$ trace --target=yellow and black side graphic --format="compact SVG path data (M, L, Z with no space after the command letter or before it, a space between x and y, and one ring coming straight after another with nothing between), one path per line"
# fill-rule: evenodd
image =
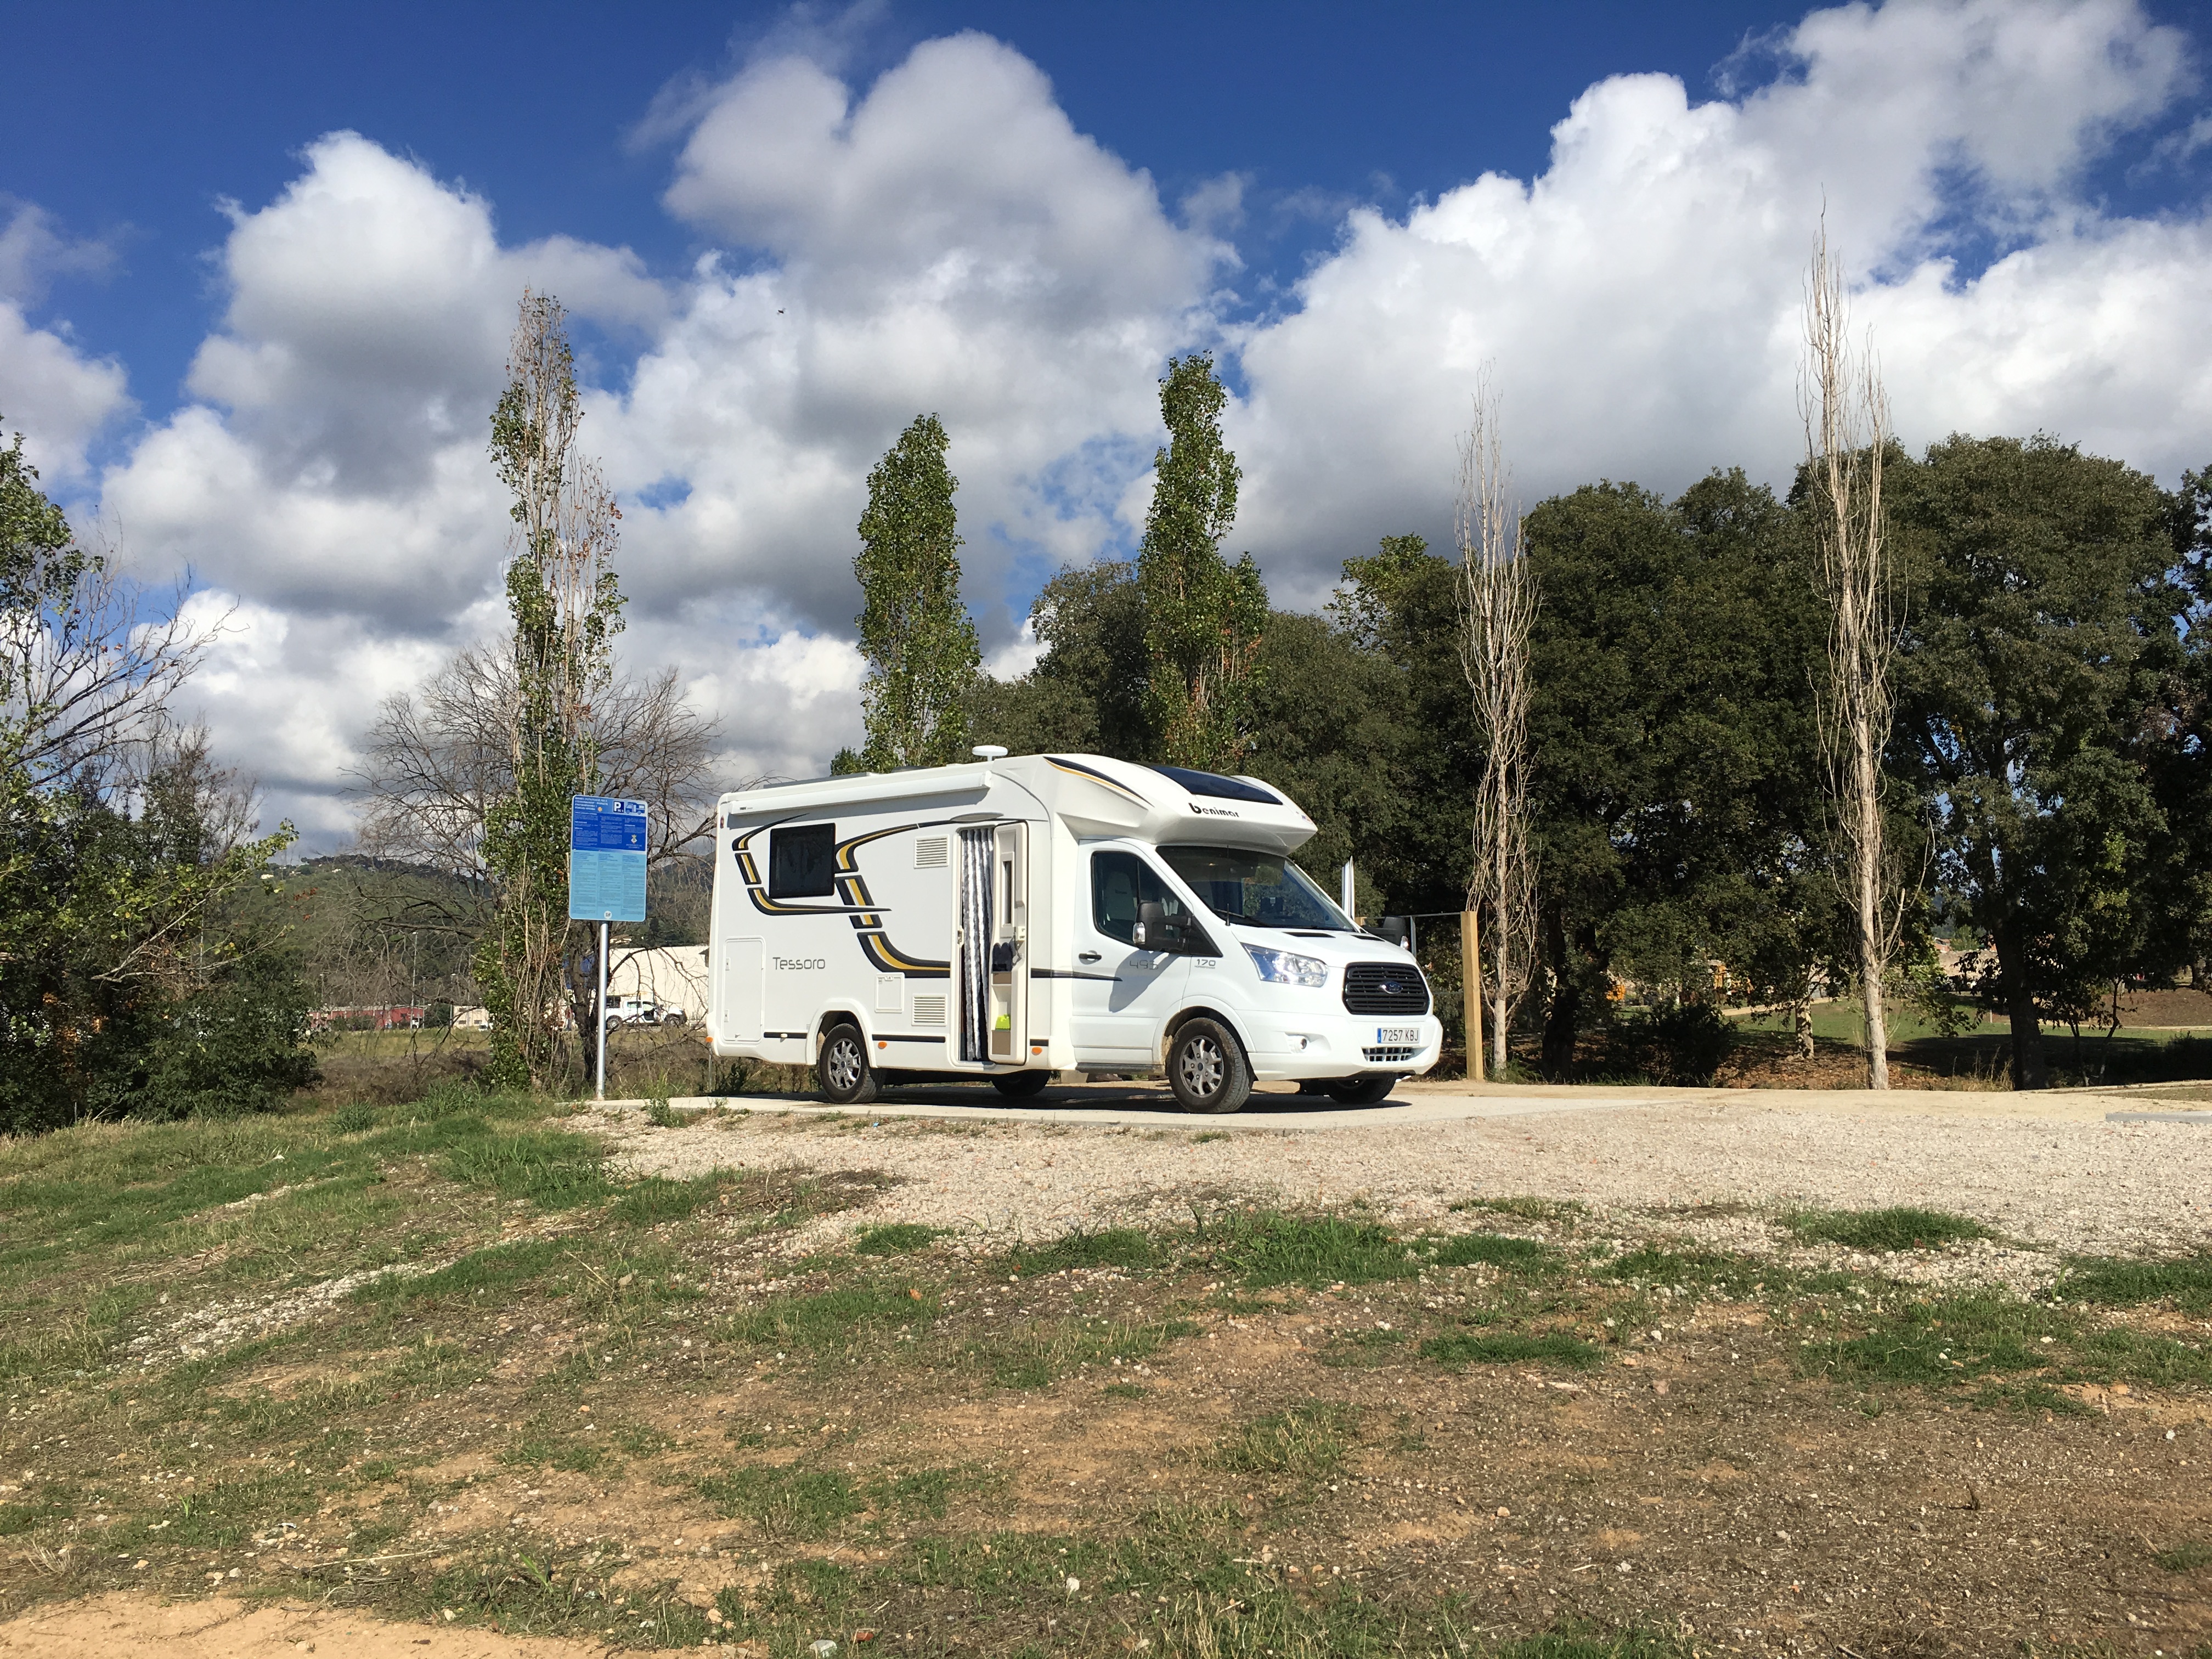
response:
M939 827L937 823L926 822L896 825L854 836L836 845L833 878L840 902L835 905L787 902L769 896L750 843L767 825L748 831L730 843L748 896L757 911L768 915L843 915L849 918L865 957L879 971L902 974L911 978L949 978L950 961L910 956L898 950L885 933L881 915L854 860L854 850L868 842L904 831Z
M1055 769L1102 785L1144 806L1149 807L1152 805L1147 799L1118 781L1096 769L1072 760L1054 756L1045 756L1046 761Z

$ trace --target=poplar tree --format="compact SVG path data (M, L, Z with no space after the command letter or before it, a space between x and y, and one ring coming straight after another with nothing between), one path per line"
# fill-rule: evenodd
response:
M564 1050L557 1010L566 994L580 1033L598 1017L583 959L595 943L568 921L568 847L571 796L599 792L595 712L613 679L611 649L623 602L611 563L620 514L594 461L575 447L581 410L562 307L556 297L525 292L510 350L507 386L492 416L491 458L497 475L514 494L506 589L512 622L513 692L503 714L511 764L509 790L486 811L483 865L498 895L496 909L477 946L476 973L493 1022L490 1081L507 1087L543 1085L561 1068Z
M1219 545L1235 520L1240 475L1234 455L1224 447L1218 418L1226 399L1209 353L1172 359L1160 385L1161 410L1170 442L1155 453L1156 484L1138 563L1151 667L1147 706L1160 756L1170 763L1220 772L1237 772L1250 749L1255 659L1267 614L1267 592L1249 552L1232 565L1223 558Z
M919 415L869 474L869 501L858 527L862 549L854 562L865 603L858 620L860 647L868 665L863 690L866 744L858 757L841 753L838 769L878 770L953 763L967 757L969 697L981 661L975 629L959 598L958 536L953 495L958 483L946 467L947 435L937 415Z

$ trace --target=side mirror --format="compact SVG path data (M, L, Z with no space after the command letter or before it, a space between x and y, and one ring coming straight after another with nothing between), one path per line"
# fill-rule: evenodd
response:
M1165 948L1168 932L1164 905L1157 901L1142 901L1138 906L1138 919L1133 933L1133 943L1140 947L1156 950Z
M1409 919L1402 916L1384 916L1379 921L1377 931L1381 937L1395 945L1404 949L1409 936Z

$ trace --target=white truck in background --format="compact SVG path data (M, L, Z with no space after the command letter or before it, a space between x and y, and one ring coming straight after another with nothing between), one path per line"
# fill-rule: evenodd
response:
M709 1032L716 1054L814 1066L830 1101L860 1105L899 1082L988 1079L1011 1097L1034 1095L1058 1072L1161 1071L1188 1111L1237 1111L1258 1080L1318 1084L1343 1103L1379 1103L1399 1079L1433 1066L1443 1039L1427 981L1404 948L1360 929L1289 857L1316 830L1298 806L1264 781L1082 755L1006 757L988 748L976 763L842 776L731 793L719 801L709 955Z

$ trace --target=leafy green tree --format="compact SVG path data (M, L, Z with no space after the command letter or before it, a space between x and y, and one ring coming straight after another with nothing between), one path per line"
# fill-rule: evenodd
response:
M2185 473L2181 486L2169 499L2168 526L2173 549L2172 574L2183 624L2180 660L2162 678L2149 726L2148 781L2163 823L2150 839L2147 888L2151 899L2145 970L2160 975L2186 969L2197 989L2212 985L2212 468Z
M2142 717L2182 659L2174 618L2184 600L2172 580L2171 504L2148 477L2053 440L1951 437L1895 473L1893 499L1915 582L1900 676L1899 736L1940 817L1942 883L1957 916L1989 940L1996 966L1984 990L2011 1020L2011 1072L2015 1088L2042 1087L2048 1079L2039 1022L2071 1016L2139 957L2152 930L2143 908L2151 847L2166 826L2150 781L2151 734Z
M514 695L506 738L510 751L509 788L487 810L483 860L499 899L477 949L477 976L493 1023L488 1079L509 1088L545 1085L569 1063L558 1011L566 998L578 1033L594 1028L596 986L585 967L596 939L568 921L568 847L572 796L598 792L599 776L593 709L612 683L611 639L621 628L623 599L611 563L620 514L594 464L574 447L581 411L562 307L553 296L525 293L509 354L509 383L493 413L490 452L495 472L514 495L507 593L512 624Z
M1836 893L1821 853L1810 672L1822 635L1799 538L1773 495L1735 471L1709 476L1673 503L1632 484L1592 484L1542 503L1528 514L1523 535L1546 601L1533 635L1534 820L1548 994L1542 1040L1546 1071L1559 1076L1571 1066L1578 1033L1601 1020L1609 978L1618 976L1690 1002L1716 998L1716 965L1737 990L1763 996L1798 991L1833 943Z
M1172 359L1161 386L1161 411L1171 441L1155 456L1156 483L1138 564L1151 665L1146 702L1160 757L1170 763L1230 773L1238 772L1249 749L1256 655L1268 612L1264 585L1249 552L1232 566L1221 556L1220 544L1235 521L1240 476L1234 456L1223 445L1218 418L1227 397L1207 353Z
M1329 607L1337 635L1359 658L1387 671L1348 714L1336 763L1344 783L1330 795L1345 802L1346 850L1376 887L1389 914L1451 912L1463 908L1470 857L1470 785L1481 771L1482 755L1467 714L1467 690L1457 647L1457 569L1417 534L1382 537L1376 554L1345 560L1343 581ZM1291 700L1273 689L1276 676L1284 677L1324 720L1333 701L1328 679L1300 670L1296 647L1279 652L1271 645L1265 649L1269 683L1262 702L1274 706ZM1259 722L1259 755L1264 762L1279 750L1275 716ZM1362 681L1332 662L1326 672L1352 687Z
M969 728L981 740L1004 744L1012 753L1088 752L1137 761L1153 753L1145 702L1149 663L1141 594L1133 565L1127 562L1105 561L1064 569L1046 584L1031 609L1031 626L1044 650L1030 673L1008 683L978 675L971 691Z
M945 465L949 438L934 414L917 416L870 473L868 505L858 526L862 547L854 563L865 599L859 622L860 647L868 665L863 693L866 739L860 756L839 764L872 770L954 763L968 757L969 702L981 659L975 629L959 598L958 536L953 496L957 483Z
M191 671L201 641L174 619L143 621L106 562L77 547L61 510L41 492L18 439L0 453L0 1133L32 1132L89 1117L258 1109L273 1104L315 1073L305 1040L306 996L278 921L256 914L258 878L293 837L289 826L255 840L240 793L208 764L204 738L168 728L164 701Z

